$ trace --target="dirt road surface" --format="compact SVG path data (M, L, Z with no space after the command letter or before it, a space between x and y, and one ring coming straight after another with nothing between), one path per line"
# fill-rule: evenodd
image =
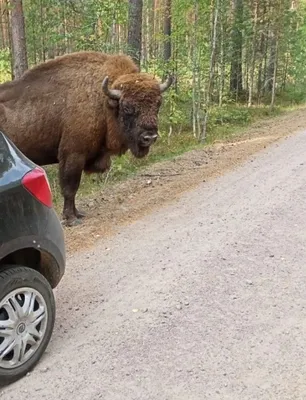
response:
M306 127L306 109L302 108L275 118L265 119L257 122L250 127L229 139L201 149L188 152L171 160L158 163L141 170L134 176L119 184L107 186L101 185L101 190L88 197L78 198L77 203L87 214L86 222L78 227L66 230L66 244L69 252L86 248L93 245L97 241L118 231L117 227L130 223L172 201L179 197L183 193L200 184L223 174L240 164L248 158L272 143Z
M224 175L200 184L171 203L119 229L114 236L98 241L94 247L70 255L65 276L56 293L58 309L56 325L52 341L42 361L30 375L9 387L2 389L0 400L203 400L207 399L254 400L304 400L306 396L306 267L306 132L300 132L273 144Z

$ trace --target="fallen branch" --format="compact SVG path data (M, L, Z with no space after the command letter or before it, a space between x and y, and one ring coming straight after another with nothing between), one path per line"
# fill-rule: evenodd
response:
M148 177L159 177L174 176L182 175L182 173L174 173L170 174L142 174L139 176Z
M187 170L187 171L179 173L159 174L148 174L150 173L144 174L140 174L140 176L147 177L162 177L173 176L177 176L182 175L188 173L188 171L195 169L202 169L207 168L207 164L204 165L184 168Z
M104 182L104 186L106 186L108 180L111 172L113 168L112 164L111 166L107 172Z

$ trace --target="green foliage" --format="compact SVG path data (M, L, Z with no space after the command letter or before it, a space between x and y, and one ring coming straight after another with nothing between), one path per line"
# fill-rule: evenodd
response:
M305 84L297 86L293 85L288 85L288 87L284 90L278 93L278 95L277 100L280 105L285 106L292 106L304 103L306 102L306 81Z
M103 189L107 185L111 185L119 182L134 174L138 171L153 163L162 161L169 160L187 151L203 147L190 133L189 130L173 135L171 142L169 142L166 135L162 135L152 149L149 155L143 159L135 159L129 152L121 157L114 157L112 161L112 166L109 172L100 176L94 175L83 175L81 184L78 196L92 194ZM238 134L245 125L258 120L280 114L284 109L277 107L271 111L269 107L256 107L249 109L245 107L241 107L237 110L234 106L224 108L222 112L217 112L217 110L212 110L211 119L215 121L219 120L218 124L212 122L212 127L207 138L207 144L211 144L217 140L229 139ZM61 211L63 200L60 191L58 180L58 166L48 166L46 169L54 197L54 202L59 212ZM167 126L162 125L162 131ZM219 122L223 119L223 123ZM237 122L233 123L233 119Z
M130 153L114 158L111 170L102 176L83 176L79 195L93 192L122 179L151 163L167 159L199 146L199 140L204 130L206 143L230 137L255 120L278 114L285 107L290 107L306 102L306 0L300 0L296 9L290 7L292 1L240 0L172 0L171 31L172 59L166 63L163 54L165 39L163 29L165 0L144 0L142 28L143 55L141 64L142 70L161 78L172 71L177 79L177 85L165 93L159 121L160 137L149 156L141 160L133 158ZM127 52L128 0L23 0L25 19L28 61L30 66L66 53L83 50L93 50L111 53ZM2 31L2 46L0 50L0 83L11 79L11 64L8 31L5 39ZM57 177L57 167L46 167L57 206L62 202ZM231 87L230 82L237 69L235 53L241 58L242 89L237 93Z
M242 126L250 122L253 109L260 105L270 105L272 96L273 67L276 63L276 103L272 105L292 105L305 101L306 75L306 0L300 0L297 9L290 9L291 1L268 2L264 0L255 1L207 0L172 0L171 28L172 59L166 63L163 56L165 39L163 24L165 1L144 0L142 31L143 50L142 69L160 78L173 71L177 78L177 86L166 93L160 115L161 136L166 144L176 136L188 132L193 139L196 132L190 133L196 123L201 133L205 127L208 138L214 135L214 127ZM51 58L74 51L85 50L96 50L110 53L127 52L128 0L23 0L26 30L27 52L30 66ZM233 51L241 53L243 90L237 93L231 89L230 83L233 72ZM0 81L10 80L10 50L4 47L0 52ZM113 168L123 168L119 161ZM276 59L274 54L277 43L277 50Z
M9 49L4 49L0 50L0 83L2 83L10 80L11 78L11 68L10 57L10 53Z
M239 125L245 125L250 123L252 113L250 109L245 107L229 106L221 107L212 109L210 113L210 118L211 124L216 125L229 125L233 124L238 126Z

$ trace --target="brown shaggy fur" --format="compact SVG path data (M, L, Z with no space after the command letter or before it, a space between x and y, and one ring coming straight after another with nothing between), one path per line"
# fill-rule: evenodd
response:
M157 118L161 100L161 94L158 82L150 75L140 72L130 57L123 55L109 55L96 52L80 52L65 55L39 65L28 71L18 80L0 85L0 128L20 149L25 155L39 165L59 163L59 174L64 203L63 215L70 225L83 215L75 209L75 196L78 189L82 172L103 172L111 166L110 156L114 154L122 155L130 148L135 157L143 157L148 153L149 147L140 147L139 138L143 132L157 133ZM106 74L109 78L109 88L122 90L120 100L112 100L103 93L101 84Z

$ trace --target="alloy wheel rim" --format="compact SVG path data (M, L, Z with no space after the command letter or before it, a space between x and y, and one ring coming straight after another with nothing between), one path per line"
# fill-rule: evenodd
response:
M41 344L46 333L48 317L48 313L46 303L43 297L39 292L32 288L25 287L17 289L9 293L4 299L0 301L0 368L7 369L13 369L19 367L28 361L37 351Z

